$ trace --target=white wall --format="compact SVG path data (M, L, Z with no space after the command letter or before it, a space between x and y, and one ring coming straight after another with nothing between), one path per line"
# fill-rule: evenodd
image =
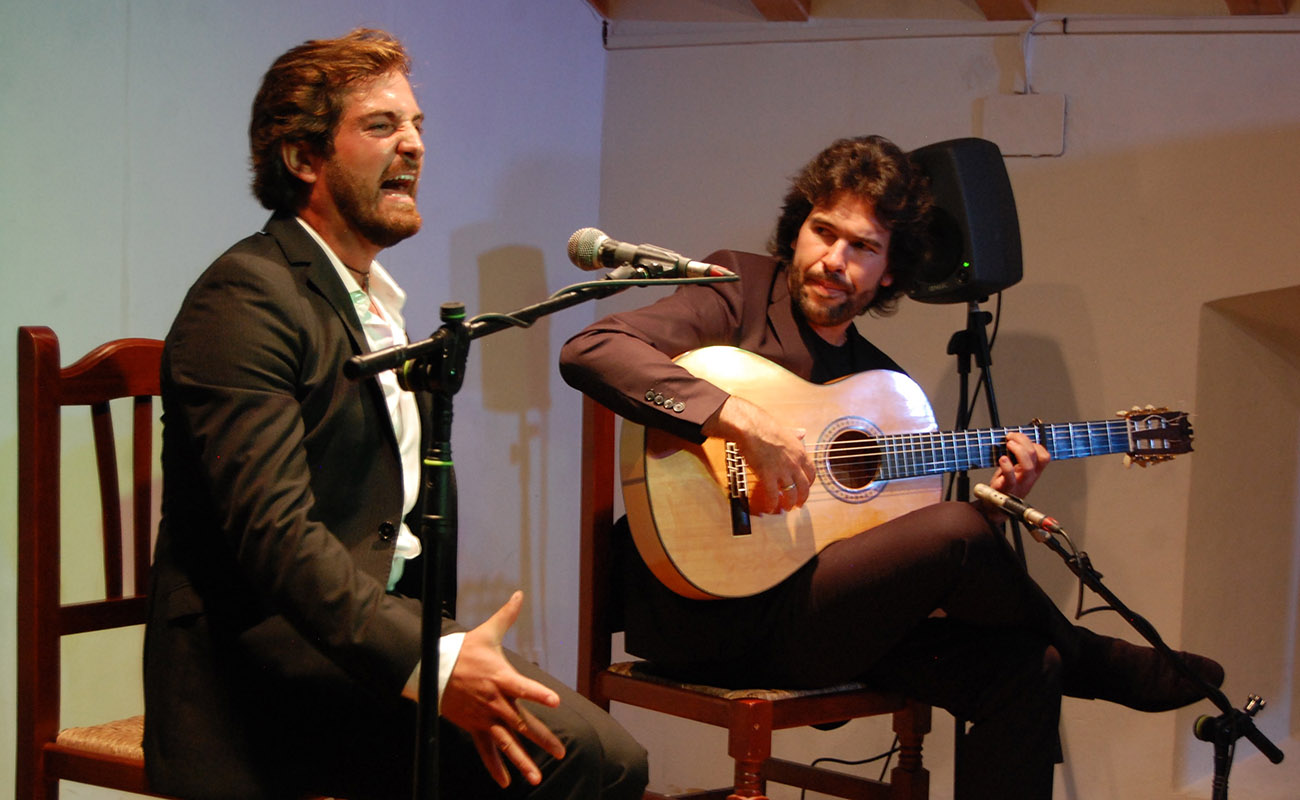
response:
M193 278L224 248L260 227L267 215L248 192L246 126L259 78L277 54L308 38L340 35L358 25L381 26L403 39L414 59L413 84L427 118L425 177L421 189L424 232L380 257L411 295L407 315L414 338L433 332L441 302L461 299L470 313L513 310L577 279L564 254L568 234L596 219L604 58L600 23L581 1L481 0L472 3L399 0L288 2L157 0L4 0L0 7L0 274L7 289L0 296L8 337L19 324L48 324L61 335L65 364L101 341L121 336L162 337ZM569 322L547 322L477 341L458 403L453 445L462 487L462 619L477 623L522 585L529 603L515 630L517 645L559 675L572 680L576 618L576 486L568 480L578 425L578 406L550 366ZM0 793L13 786L15 523L12 509L0 519ZM16 413L12 379L0 380L0 508L15 508ZM129 665L112 699L94 685L66 708L69 724L124 705L139 710L138 667ZM0 348L0 375L14 375L13 338ZM139 647L136 639L112 646L112 661L127 660Z
M464 300L471 311L513 309L575 279L562 250L571 230L595 223L617 238L654 242L699 256L721 246L762 249L788 175L834 136L879 131L907 147L977 134L979 99L1021 85L1016 36L928 38L924 26L875 40L648 49L600 49L600 26L581 2L255 2L4 0L0 13L0 272L6 324L48 323L62 334L66 361L110 336L162 336L187 285L214 256L266 217L248 194L244 127L256 81L274 56L303 39L373 23L399 34L414 52L416 93L429 116L423 233L383 257L411 293L411 333L433 330L441 301ZM1034 86L1069 99L1064 157L1009 162L1025 244L1025 281L1009 291L993 369L1004 422L1098 418L1132 403L1165 403L1197 412L1199 318L1207 301L1300 284L1295 210L1300 174L1300 50L1294 12L1271 33L1070 34L1042 25L1035 47ZM560 342L598 312L581 306L524 331L507 332L477 343L466 387L458 397L455 446L462 484L462 617L476 622L519 585L531 598L514 643L566 680L573 670L577 401L551 368ZM1124 471L1110 458L1056 465L1034 499L1068 524L1122 598L1147 615L1173 644L1201 647L1226 661L1233 701L1268 681L1280 689L1263 719L1277 721L1296 682L1250 653L1222 648L1224 621L1202 626L1182 611L1193 458L1157 469ZM1208 746L1185 742L1193 715L1152 715L1072 701L1065 708L1066 757L1058 798L1175 797L1178 784L1209 771ZM908 304L896 319L864 327L930 388L941 423L950 418L956 389L946 339L965 322L961 307ZM651 748L656 783L716 782L724 741L702 727L672 728L619 711ZM13 708L14 531L12 513L0 520L0 708ZM889 744L879 727L859 722L837 732L783 737L796 752L860 756ZM0 507L14 508L15 412L11 382L0 382ZM939 717L928 747L936 798L948 797L946 724ZM1072 586L1050 554L1032 550L1034 574L1067 606ZM1253 749L1243 744L1233 774L1233 797L1272 797L1246 763ZM0 722L0 787L12 785L12 716ZM0 375L13 375L13 345L0 347ZM622 294L603 308L648 300L648 292ZM1124 634L1122 622L1098 620L1106 632ZM1191 775L1175 772L1181 746ZM93 686L79 706L95 713Z
M1300 176L1300 27L1294 14L1279 20L1249 20L1258 33L1238 32L1242 21L1113 25L1072 20L1067 36L1058 22L1039 25L1033 48L1033 87L1067 96L1065 151L1060 158L1008 159L1024 245L1024 281L1007 291L992 369L1003 423L1104 419L1120 408L1150 402L1196 412L1200 308L1219 298L1300 284L1300 230L1295 223ZM899 25L790 28L800 41L707 44L718 30L642 29L609 38L600 224L614 238L661 244L700 257L719 246L763 251L789 175L837 136L881 132L906 148L981 133L982 99L1024 86L1017 27L990 37L991 26ZM1204 649L1226 663L1229 699L1268 687L1271 706L1260 718L1274 737L1293 736L1295 570L1286 568L1268 593L1292 626L1287 638L1243 650L1224 635L1234 621L1197 619L1183 613L1191 469L1234 471L1234 462L1204 464L1194 455L1148 470L1123 470L1117 457L1056 464L1034 494L1035 503L1063 520L1120 598L1151 620L1171 644ZM1058 772L1058 798L1168 798L1212 770L1210 745L1189 740L1191 723L1210 703L1180 714L1147 715L1104 704L1066 701L1063 731L1067 762ZM931 392L940 424L949 427L956 407L956 375L947 340L966 320L963 306L907 304L893 320L860 322L862 330L901 360ZM682 755L652 763L652 785L719 783L724 765L687 767L695 739L628 712L651 751ZM865 757L889 745L884 731L866 724L830 734L801 734L786 741L798 756ZM1233 797L1294 797L1295 756L1252 786L1250 772L1234 771ZM1073 584L1059 559L1042 548L1030 550L1032 572L1072 612ZM936 776L933 797L949 797L949 725L939 717L927 751ZM1300 540L1295 527L1262 531L1294 558ZM1139 637L1113 615L1086 619L1105 633ZM1226 591L1238 578L1196 561L1197 575L1214 574ZM1290 775L1279 794L1268 795L1268 778ZM606 309L641 301L625 295L605 302ZM1194 417L1196 426L1222 426L1225 420ZM1238 552L1250 559L1251 541L1242 536ZM1243 743L1239 763L1256 753ZM1253 450L1241 459L1271 458ZM1246 405L1252 388L1238 387ZM1194 796L1210 796L1203 781Z

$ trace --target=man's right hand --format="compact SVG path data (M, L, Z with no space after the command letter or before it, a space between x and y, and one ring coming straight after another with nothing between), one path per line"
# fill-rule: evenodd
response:
M516 620L522 605L522 592L516 591L503 607L486 621L466 634L453 670L442 694L440 715L471 734L482 761L497 784L504 788L510 783L510 777L502 758L504 754L530 784L537 785L541 779L540 771L522 746L520 735L526 737L557 759L565 757L564 746L551 730L519 704L518 700L527 700L551 707L559 706L559 696L546 686L520 674L506 659L501 644L504 635Z
M768 514L797 508L807 500L816 472L803 444L804 430L787 427L762 408L733 394L700 429L704 435L734 442L755 479L749 488L749 505L751 513Z

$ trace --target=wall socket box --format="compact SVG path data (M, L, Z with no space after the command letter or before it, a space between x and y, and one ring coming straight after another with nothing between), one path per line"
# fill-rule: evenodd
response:
M1066 98L1063 94L1036 94L1008 94L985 97L982 101L982 130L980 137L995 142L1004 156L1061 156L1064 150Z

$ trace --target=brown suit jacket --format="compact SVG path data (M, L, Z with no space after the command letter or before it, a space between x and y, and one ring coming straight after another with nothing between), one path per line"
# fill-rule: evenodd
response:
M741 275L740 282L685 286L647 307L603 318L567 341L560 354L560 370L565 380L624 417L699 442L699 428L724 402L728 394L674 364L670 359L689 350L708 345L732 345L771 359L807 380L812 371L812 357L792 313L784 271L769 257L733 251L718 251L707 257L708 261L731 269Z

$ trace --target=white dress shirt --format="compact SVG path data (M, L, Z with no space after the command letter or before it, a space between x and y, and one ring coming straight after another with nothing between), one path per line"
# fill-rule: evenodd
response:
M376 376L382 387L401 455L403 480L403 508L394 560L387 587L390 591L400 578L405 561L418 556L421 550L420 542L403 521L415 506L421 481L420 439L421 421L413 393L401 389L394 371L385 369ZM406 294L376 260L369 267L369 293L363 289L354 276L324 240L306 221L297 218L301 225L323 249L348 291L367 340L371 352L408 341L402 315ZM440 637L438 690L439 701L457 659L464 634L455 633ZM418 663L406 685L413 690L418 686L420 667Z

